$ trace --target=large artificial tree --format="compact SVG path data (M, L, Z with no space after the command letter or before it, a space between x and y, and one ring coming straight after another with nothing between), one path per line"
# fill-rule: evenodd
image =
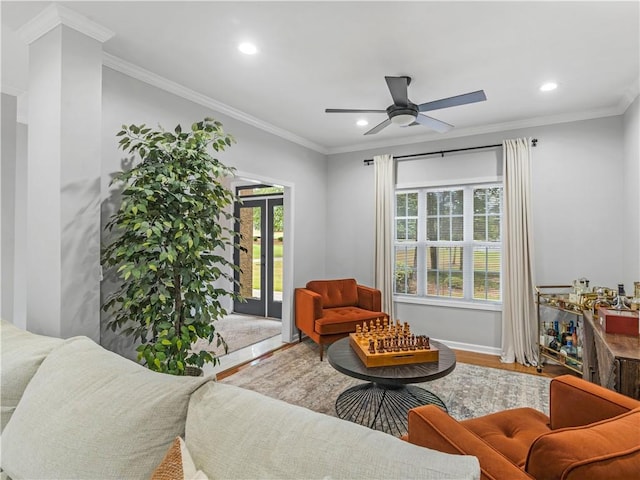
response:
M184 132L179 124L173 131L149 128L144 125L124 125L118 134L120 149L136 157L133 168L117 173L113 180L122 190L122 200L119 209L110 219L105 228L113 232L114 239L102 252L102 264L116 270L119 280L117 290L106 299L103 308L111 314L107 326L139 341L138 360L154 371L183 375L189 366L201 367L206 363L217 364L217 353L208 350L192 351L192 344L202 338L228 351L224 338L216 331L214 322L227 314L221 303L223 297L242 300L234 291L223 288L235 284L234 271L238 269L228 258L228 249L238 247L237 236L234 232L232 208L236 196L223 183L234 172L211 155L211 151L220 152L232 144L233 138L224 132L221 123L207 117Z

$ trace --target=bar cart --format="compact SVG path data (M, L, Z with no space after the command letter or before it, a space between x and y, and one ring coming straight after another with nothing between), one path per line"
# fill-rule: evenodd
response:
M539 355L537 371L541 373L544 360L551 360L582 376L584 368L583 357L584 333L584 322L582 306L574 297L572 285L552 285L550 286L536 286L536 294L538 333L538 349Z

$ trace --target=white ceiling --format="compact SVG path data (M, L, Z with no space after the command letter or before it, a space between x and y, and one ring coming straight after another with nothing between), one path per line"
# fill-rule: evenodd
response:
M112 62L126 61L229 107L229 112L320 151L330 153L440 138L444 136L421 126L403 128L393 125L376 135L363 136L364 132L386 118L384 114L326 114L324 108L352 108L385 109L392 101L383 76L410 75L409 98L416 104L482 89L487 93L485 102L430 112L431 116L457 126L445 136L458 136L569 120L621 114L640 91L640 1L610 2L453 2L107 2L58 2L115 32L103 46ZM6 93L27 90L27 48L15 32L52 2L11 2L2 0L2 88ZM259 54L247 57L236 50L238 42L249 39L258 46ZM537 87L551 78L559 83L559 89L543 95ZM369 127L359 127L354 124L361 116L369 119Z

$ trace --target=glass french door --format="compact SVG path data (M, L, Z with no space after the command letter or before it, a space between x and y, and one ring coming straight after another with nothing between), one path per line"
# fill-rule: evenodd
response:
M235 251L234 260L241 270L235 274L239 283L236 287L236 293L240 293L247 302L234 301L234 312L276 318L282 318L282 273L284 232L282 228L283 208L283 197L274 198L243 199L243 203L236 203L236 231L241 234L240 244L242 248Z

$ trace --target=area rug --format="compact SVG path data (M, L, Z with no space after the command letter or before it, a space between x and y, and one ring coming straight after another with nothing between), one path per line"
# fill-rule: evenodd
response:
M235 314L231 314L214 322L216 331L220 333L228 345L228 353L232 352L274 336L280 334L282 330L282 325L281 321L258 317ZM210 344L203 340L198 340L192 349L197 350L203 349L216 352L219 355L224 355L224 351L223 347L218 347L215 341Z
M320 362L317 344L306 341L291 348L280 351L260 362L225 378L221 382L243 387L297 405L319 412L335 416L335 400L342 391L363 381L346 376L333 369L326 359ZM522 407L531 407L548 414L549 378L497 369L457 363L454 371L446 377L417 385L434 393L441 398L447 407L450 415L459 420L471 418L511 408Z

